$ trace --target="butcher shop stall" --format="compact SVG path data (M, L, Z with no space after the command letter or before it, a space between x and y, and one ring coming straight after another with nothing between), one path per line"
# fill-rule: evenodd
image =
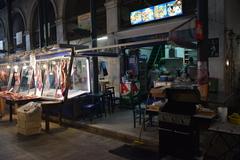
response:
M15 120L15 111L18 107L28 103L28 102L35 101L41 103L43 108L43 115L58 115L60 122L63 116L72 118L72 116L78 114L72 103L74 100L90 92L89 58L83 57L74 57L74 48L51 48L49 49L37 50L22 53L17 56L10 56L4 59L4 63L0 64L1 72L0 76L1 90L0 94L1 100L1 113L3 114L9 110L9 121Z

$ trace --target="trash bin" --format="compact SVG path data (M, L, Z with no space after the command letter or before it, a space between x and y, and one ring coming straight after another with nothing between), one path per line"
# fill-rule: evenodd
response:
M41 104L34 102L30 102L25 105L17 109L17 132L24 135L32 135L39 134L41 130L41 112L42 114Z

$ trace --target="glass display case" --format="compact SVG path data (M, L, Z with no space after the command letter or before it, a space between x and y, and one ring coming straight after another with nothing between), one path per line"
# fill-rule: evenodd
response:
M20 63L12 63L12 65L10 67L10 72L9 76L8 85L7 89L12 92L16 93L19 92L20 88L21 78L21 73L23 65Z
M41 53L34 55L34 59L32 58L22 61L12 63L11 66L5 65L0 65L1 70L0 73L0 82L1 86L10 92L17 93L23 96L31 96L38 97L43 99L58 100L66 100L63 98L72 98L90 92L90 81L89 64L89 60L85 57L76 57L72 56L72 49L65 49L60 51Z
M36 65L34 77L36 92L35 94L44 98L51 99L58 99L62 100L64 99L64 95L67 89L67 76L69 71L70 59L71 52L64 52L60 53L51 54L39 57L37 57L36 61Z
M21 77L19 93L26 95L35 95L35 86L33 77L34 75L34 67L32 66L28 63L24 63L21 69Z
M8 83L9 79L11 69L10 71L10 67L11 68L8 64L0 64L0 90L2 91L7 90Z
M87 58L83 57L74 57L73 62L71 75L70 80L70 84L68 94L68 98L72 98L79 95L90 92L90 84L89 65L89 61Z
M36 66L34 78L36 90L36 95L48 99L53 99L64 100L65 93L68 93L66 98L70 99L79 95L90 92L89 61L87 58L81 57L75 57L71 56L71 52L69 51L60 52L50 55L50 54L44 57L38 58L37 56L36 62ZM70 62L72 58L73 63L71 64ZM71 66L71 71L70 69Z

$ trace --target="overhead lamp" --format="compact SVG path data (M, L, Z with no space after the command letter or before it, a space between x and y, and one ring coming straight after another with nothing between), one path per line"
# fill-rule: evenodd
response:
M226 63L227 68L230 64L229 60L227 58Z
M47 69L47 65L45 63L43 66L44 69Z
M97 42L98 41L108 40L108 36L105 36L97 38Z
M9 65L7 65L7 69L10 69L12 67Z
M17 72L19 67L17 66L19 65L15 65L14 68L15 72Z
M25 64L24 63L23 70L26 70L27 69L27 65Z
M52 64L55 65L56 65L56 61L52 61Z

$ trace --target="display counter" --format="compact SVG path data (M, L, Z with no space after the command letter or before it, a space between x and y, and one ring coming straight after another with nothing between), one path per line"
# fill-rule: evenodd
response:
M4 92L0 92L0 97L3 98L10 107L10 121L12 121L12 109L15 104L24 104L31 101L52 101L63 104L62 102L66 101L73 98L90 92L90 83L89 64L89 60L84 57L74 57L74 53L72 49L62 49L62 50L43 52L45 53L37 53L34 55L29 55L32 57L22 60L24 61L13 62L9 68L5 66L4 71L8 71L9 75L9 80L3 80L7 86L8 91ZM4 78L8 78L5 75L8 73L4 73Z
M19 93L15 93L7 91L2 91L4 92L0 92L0 97L5 100L6 103L9 107L9 121L12 121L13 107L16 105L22 105L27 103L31 101L36 101L40 100L40 98L36 96L23 95Z

